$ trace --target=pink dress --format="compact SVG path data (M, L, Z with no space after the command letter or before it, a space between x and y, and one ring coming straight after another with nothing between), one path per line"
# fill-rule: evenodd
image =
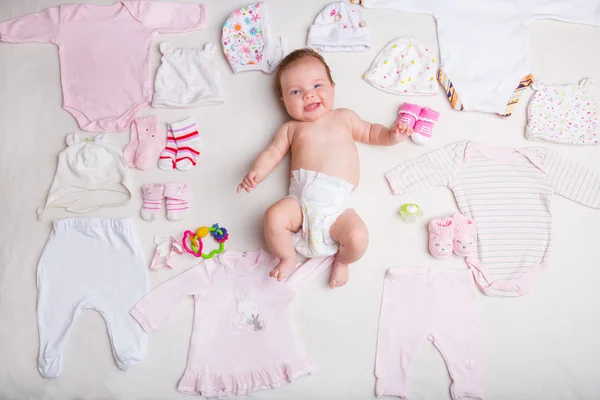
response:
M147 332L157 330L169 316L175 306L183 296L193 295L195 303L194 322L186 370L178 386L180 392L205 396L246 395L253 391L278 387L299 378L316 372L317 366L308 354L295 328L289 307L299 283L317 274L331 264L333 257L309 260L299 268L284 282L279 282L267 275L280 260L262 249L250 252L227 251L215 258L207 260L159 286L138 302L131 313Z
M12 43L37 42L54 44L58 47L63 93L63 108L73 115L82 130L95 132L123 131L128 127L137 111L151 102L152 90L150 60L153 38L158 33L182 32L202 29L205 24L205 10L202 4L163 3L151 1L131 0L122 1L106 6L84 5L64 5L5 21L0 24L0 41Z

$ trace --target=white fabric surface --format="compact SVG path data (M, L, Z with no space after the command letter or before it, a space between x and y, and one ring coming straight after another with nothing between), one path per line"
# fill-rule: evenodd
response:
M406 35L438 51L434 21L428 16L364 8L363 15L373 33L371 50L363 53L326 54L336 85L336 107L350 107L366 120L392 125L402 100L416 102L442 112L432 141L424 147L408 142L390 149L358 145L361 161L361 182L351 201L370 229L370 246L364 258L351 268L349 286L330 291L324 275L299 292L293 308L300 333L320 367L320 372L283 388L254 394L251 399L303 400L374 399L374 363L380 301L386 269L405 266L465 267L459 256L437 261L428 254L426 222L433 216L450 215L458 209L448 188L432 188L401 197L391 195L382 174L397 164L457 140L477 140L489 144L514 146L543 145L600 172L599 148L531 142L524 139L527 101L534 92L527 90L511 117L453 111L443 95L402 98L376 90L360 78L380 49L393 38ZM36 220L36 208L45 198L66 133L78 130L75 120L62 107L57 50L53 45L32 44L0 44L0 205L3 212L0 228L0 398L31 399L107 398L114 399L191 399L175 390L184 370L192 325L193 299L184 299L162 329L149 335L146 359L125 373L117 368L113 359L104 322L98 312L82 312L66 344L64 369L59 380L44 380L36 369L38 346L35 274L38 258L51 230L51 219L68 216L59 210L49 210L41 223ZM558 197L552 202L554 247L549 269L539 278L530 295L513 299L476 296L484 346L487 400L540 399L595 399L600 391L598 376L600 315L598 230L600 213ZM234 75L222 55L216 57L228 101L222 105L183 110L144 108L138 116L157 114L161 125L195 116L204 145L198 166L190 171L132 170L134 197L128 206L101 210L90 215L133 218L148 261L154 250L153 235L180 237L184 230L218 222L230 231L229 249L246 250L266 246L262 234L262 216L268 206L288 194L288 158L251 194L235 194L235 188L260 150L265 147L286 116L273 90L273 76L257 72ZM600 32L598 28L542 20L531 25L532 74L546 82L569 83L586 76L598 79ZM185 180L192 185L191 212L184 222L169 222L165 217L151 223L138 217L142 201L139 187L144 183ZM291 49L304 46L309 25L330 0L269 1L272 30L288 37ZM448 399L449 379L440 354L427 342L413 364L410 400ZM153 72L159 67L159 41L168 40L178 47L195 47L220 40L222 23L235 8L244 6L248 1L207 1L209 15L205 31L157 37L153 47ZM61 4L61 0L2 0L0 7L1 20ZM191 255L173 256L174 270L149 271L151 288L197 263ZM418 202L426 216L413 225L405 225L397 213L400 204ZM111 143L124 147L128 141L127 132L111 136ZM93 4L111 4L106 0L97 0ZM600 99L600 86L592 89Z

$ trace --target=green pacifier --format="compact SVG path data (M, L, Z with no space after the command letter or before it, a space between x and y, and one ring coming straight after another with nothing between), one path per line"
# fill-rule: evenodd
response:
M413 203L408 203L401 206L398 211L400 215L406 223L411 223L416 221L418 217L422 217L423 213L418 205Z

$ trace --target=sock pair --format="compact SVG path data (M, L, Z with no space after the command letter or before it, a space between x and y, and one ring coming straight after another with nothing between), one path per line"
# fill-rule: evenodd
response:
M159 168L166 170L176 169L183 170L188 170L196 165L196 159L200 154L199 148L201 143L194 118L190 117L182 121L170 124L167 130L167 142L166 146L160 155L158 163Z
M151 221L157 219L162 207L162 200L166 198L167 219L175 221L183 220L188 211L189 189L186 183L169 183L165 184L146 184L142 186L143 205L141 211L141 216L144 220Z
M439 113L436 111L427 107L422 107L418 105L409 103L405 103L399 108L397 121L408 124L414 131L413 135L411 135L411 139L418 144L424 144L429 141L432 135L433 126L437 121L439 117Z
M130 141L123 151L123 158L126 164L131 168L137 168L143 170L150 168L153 162L158 156L165 145L165 133L157 131L157 116L134 119L130 129Z
M474 220L459 213L455 213L453 217L447 217L435 218L430 221L428 226L429 234L429 250L432 255L437 258L445 258L451 255L452 252L460 256L468 256L475 248L477 244L477 239L476 226Z

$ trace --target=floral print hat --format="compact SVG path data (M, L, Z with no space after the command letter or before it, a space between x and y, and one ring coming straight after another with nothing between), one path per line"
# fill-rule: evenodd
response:
M528 106L528 123L526 127L526 139L541 139L554 142L573 144L597 144L600 139L598 131L598 124L596 112L597 104L590 90L594 85L593 80L584 77L579 84L559 85L546 85L540 81L533 82L532 88L536 91Z
M358 51L367 51L370 47L371 35L370 30L366 27L366 23L362 18L358 7L339 1L327 6L316 18L314 24L310 27L307 40L307 46L319 51L327 52Z
M286 53L286 45L284 37L280 37L280 43L274 46L271 40L266 9L263 1L250 4L231 13L223 25L221 42L225 56L234 73L255 70L261 70L267 73L272 73Z

